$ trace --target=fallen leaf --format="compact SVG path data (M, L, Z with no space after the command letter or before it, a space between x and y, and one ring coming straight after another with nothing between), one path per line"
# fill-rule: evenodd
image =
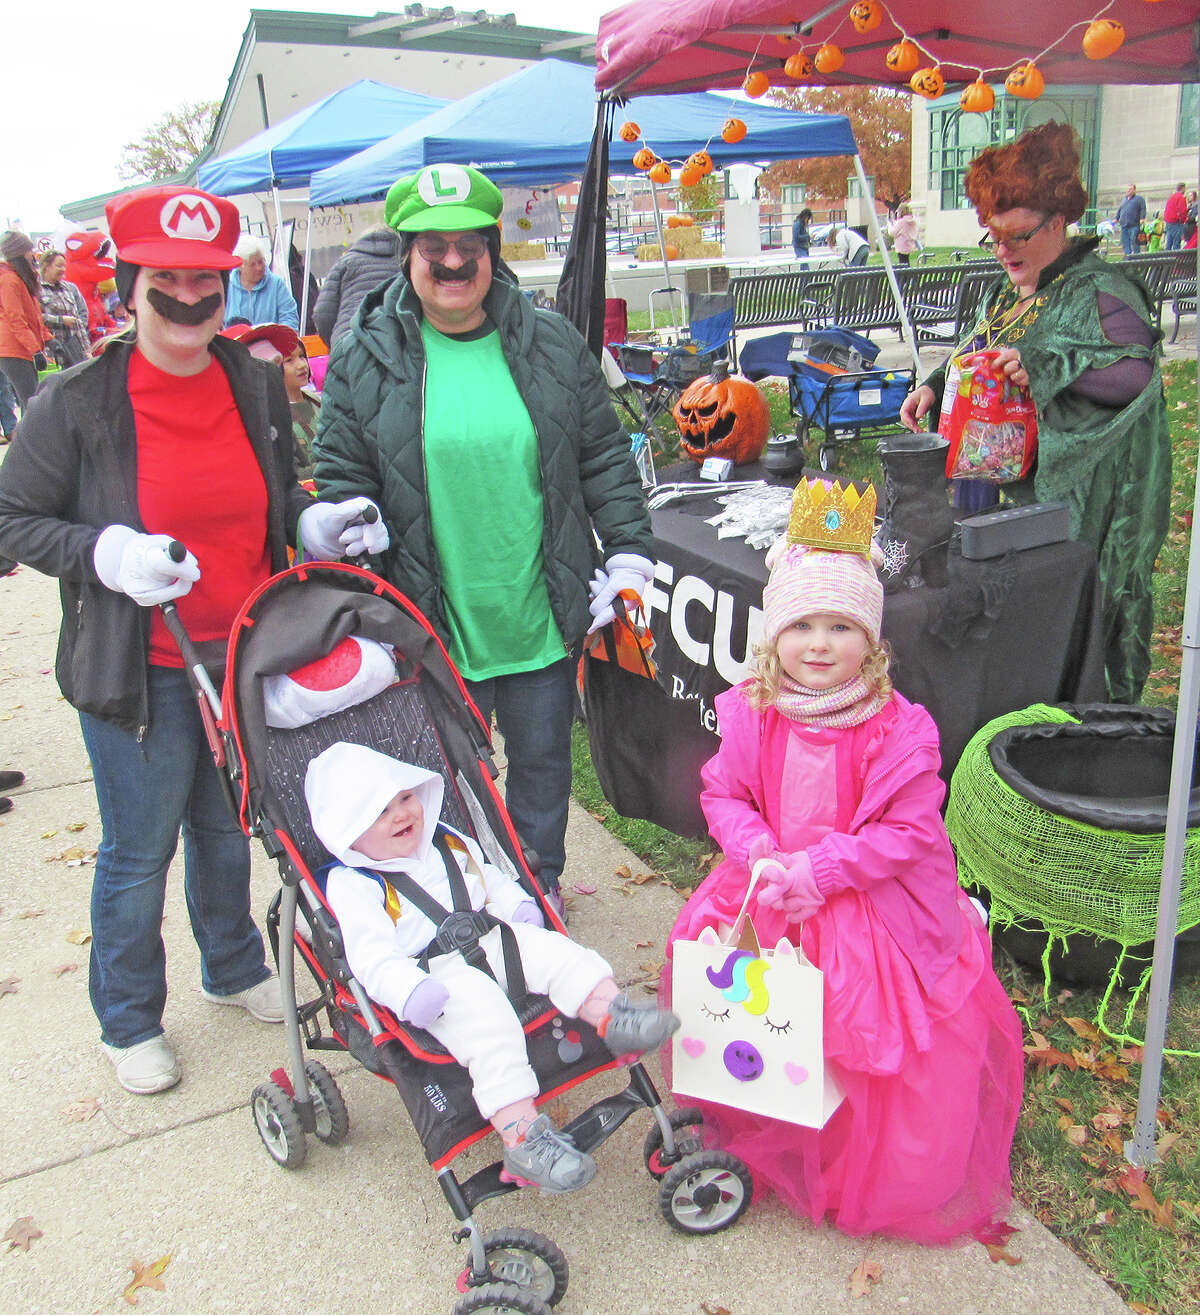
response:
M1117 1216L1115 1209L1111 1208L1096 1214L1094 1222L1099 1225L1110 1226L1115 1225Z
M1157 1226L1169 1229L1173 1227L1173 1205L1171 1201L1159 1202L1146 1182L1144 1170L1131 1165L1112 1180L1118 1187L1130 1196L1132 1209L1145 1211Z
M64 963L55 967L53 971L56 977L60 978L70 973L77 971L79 965L75 963Z
M996 1221L985 1226L974 1234L977 1240L984 1244L993 1243L1003 1244L1020 1229L1004 1221Z
M1181 1134L1178 1132L1172 1132L1166 1134L1158 1140L1156 1148L1158 1157L1160 1160L1164 1159L1173 1149Z
M46 839L53 838L57 834L57 830L50 830L42 833L41 834L40 838Z
M1088 1137L1087 1129L1081 1125L1072 1125L1065 1130L1065 1139L1071 1144L1075 1146L1082 1146L1086 1144Z
M29 1251L29 1245L31 1241L44 1236L43 1232L35 1226L32 1216L23 1216L18 1218L11 1224L0 1240L8 1243L8 1250L19 1248L25 1251Z
M1057 1105L1069 1114L1074 1113L1074 1104L1070 1099L1063 1097L1055 1097L1054 1100Z
M659 879L659 874L651 872L642 872L632 877L633 884L640 886L655 880Z
M1125 1120L1123 1112L1119 1107L1104 1107L1095 1114L1091 1121L1094 1128L1101 1130L1114 1129L1120 1127Z
M0 996L17 993L19 986L20 978L13 976L0 981Z
M1023 1263L1023 1258L1014 1255L1001 1243L984 1243L992 1263L1003 1263L1013 1266Z
M1039 1049L1046 1049L1050 1048L1050 1044L1047 1038L1039 1032L1031 1029L1030 1034L1032 1044Z
M634 948L650 948L654 946L655 942L652 940L642 940L634 943Z
M1129 1069L1124 1065L1112 1061L1108 1056L1104 1061L1096 1064L1093 1069L1096 1075L1108 1081L1117 1082L1126 1082L1130 1081Z
M1099 1031L1093 1023L1081 1017L1064 1017L1062 1021L1076 1033L1079 1037L1101 1044L1103 1039Z
M1070 1070L1075 1070L1078 1066L1078 1062L1072 1055L1068 1055L1047 1044L1046 1046L1025 1046L1024 1050L1035 1067L1043 1069L1062 1064Z
M707 1302L701 1302L701 1310L704 1315L731 1315L730 1311L722 1305L714 1308L709 1306Z
M597 893L597 885L580 882L573 885L573 890L580 895L593 895Z
M865 1297L870 1295L875 1284L880 1282L882 1277L882 1268L880 1264L865 1257L855 1268L849 1276L848 1283L850 1294L854 1297Z
M76 1101L63 1108L62 1113L68 1122L85 1122L91 1119L99 1110L101 1106L100 1098L89 1098Z
M70 943L81 946L91 943L92 935L90 931L79 929L73 929L66 934L65 939Z
M136 1260L131 1263L130 1267L135 1276L124 1290L122 1295L127 1302L132 1305L138 1304L138 1298L135 1294L138 1288L152 1288L159 1291L166 1291L160 1276L171 1259L171 1255L166 1255L147 1266Z
M629 880L632 876L631 871L627 865L623 864L615 868L615 874L625 880Z
M1100 1144L1111 1152L1116 1155L1123 1155L1125 1146L1124 1139L1121 1133L1115 1130L1106 1133L1100 1140Z
M24 911L17 915L18 920L28 920L37 918L45 914L45 909L33 909Z
M86 822L74 822L66 825L65 828L68 832L76 833L85 829L87 824Z

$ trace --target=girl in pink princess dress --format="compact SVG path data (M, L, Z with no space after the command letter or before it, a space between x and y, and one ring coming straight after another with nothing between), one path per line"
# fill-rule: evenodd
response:
M694 940L704 928L732 925L746 893L751 863L768 857L750 910L762 945L788 936L824 974L824 1049L846 1099L820 1131L700 1101L721 1146L744 1159L759 1186L773 1189L793 1210L855 1235L879 1232L933 1245L966 1240L1003 1218L1011 1203L1009 1154L1022 1094L1022 1037L1018 1019L992 968L990 944L981 917L957 885L955 861L939 810L943 796L937 729L927 712L892 689L880 633L884 595L869 556L875 496L800 482L787 535L767 556L772 571L764 592L764 633L748 680L717 697L721 747L703 770L702 807L725 857L684 906L669 939Z

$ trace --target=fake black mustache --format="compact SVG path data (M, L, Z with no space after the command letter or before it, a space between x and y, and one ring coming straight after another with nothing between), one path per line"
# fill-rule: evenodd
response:
M146 293L147 303L162 317L175 324L187 326L194 326L205 322L217 313L222 307L224 300L222 293L214 293L192 304L184 303L173 297L167 295L157 288L150 288Z
M431 275L436 281L449 282L461 281L465 282L472 281L478 273L479 263L476 259L467 262L453 269L442 264L434 262L430 266Z

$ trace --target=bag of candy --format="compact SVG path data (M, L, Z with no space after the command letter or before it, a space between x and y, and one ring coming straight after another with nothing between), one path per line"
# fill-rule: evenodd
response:
M953 360L948 369L939 422L938 432L949 441L946 470L948 479L972 479L1001 484L1022 480L1030 471L1037 451L1037 412L1028 389L1019 387L994 366L997 350L978 351Z

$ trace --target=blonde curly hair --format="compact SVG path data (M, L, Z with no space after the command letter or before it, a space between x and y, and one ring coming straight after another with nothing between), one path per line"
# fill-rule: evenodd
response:
M759 709L773 706L779 693L782 671L776 644L755 643L748 674L747 698L752 707ZM894 689L889 673L892 654L887 641L873 641L868 638L868 650L863 659L860 671L865 678L872 693L885 703L890 699Z

